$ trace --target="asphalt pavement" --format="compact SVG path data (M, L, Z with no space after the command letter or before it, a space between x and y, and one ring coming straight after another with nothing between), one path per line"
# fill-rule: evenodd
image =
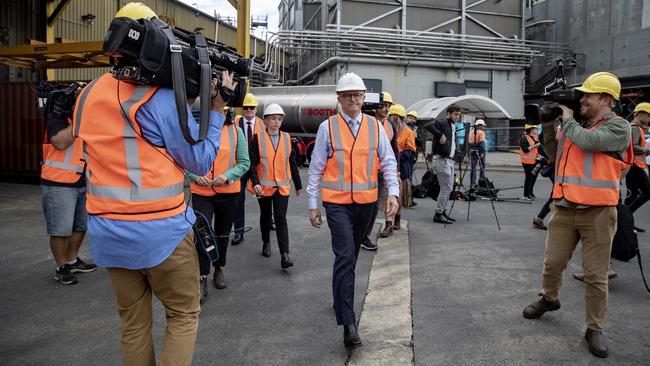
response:
M458 365L650 365L650 294L644 290L636 261L613 263L620 276L610 282L609 308L605 328L610 342L610 358L603 360L591 356L584 340L584 305L582 283L572 279L570 273L580 269L579 249L568 267L561 296L562 308L535 321L522 318L523 307L536 299L540 288L545 232L532 228L531 221L550 191L550 182L540 178L535 190L538 199L531 204L518 202L495 202L493 211L491 201L455 202L452 215L459 221L446 227L432 223L433 199L417 199L418 207L402 210L409 227L397 236L380 242L380 250L374 263L375 254L362 250L357 268L356 309L362 332L366 328L373 338L364 338L364 348L351 356L342 345L342 329L336 326L331 294L331 268L333 259L328 228L312 229L306 217L307 201L305 195L290 200L288 217L292 257L295 267L282 272L275 238L272 232L273 257L262 257L256 200L247 199L247 224L253 227L241 245L229 248L226 271L227 290L211 289L202 309L194 358L194 365L341 365L358 362L361 355L411 331L412 342L398 341L411 348L412 360L393 364L390 352L375 364ZM53 280L54 268L42 217L39 186L2 183L0 189L0 365L120 365L119 341L120 324L111 287L104 269L80 275L78 285L62 286ZM412 322L395 322L394 307L377 306L371 294L404 279L411 285L406 293L399 291L402 304L410 299L409 306L399 308ZM489 173L498 188L515 187L523 183L523 173ZM160 348L165 324L163 307L154 301L154 338ZM650 226L650 204L637 211L637 226ZM648 234L639 234L642 254L649 253ZM520 197L521 189L501 190L498 197ZM89 258L88 239L80 256ZM643 259L644 266L650 270L650 253ZM494 211L501 223L501 231L496 227ZM306 168L301 171L306 184ZM392 265L401 270L391 272ZM465 220L470 207L470 220Z

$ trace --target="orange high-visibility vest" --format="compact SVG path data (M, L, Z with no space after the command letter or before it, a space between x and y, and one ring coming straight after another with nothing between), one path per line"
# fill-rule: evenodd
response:
M567 138L563 131L560 132L557 149L555 180L553 188L553 199L559 199L564 198L572 203L590 206L616 206L619 200L621 174L625 163L632 164L632 143L628 148L624 163L609 155L601 152L586 152ZM589 132L593 130L607 121L603 119L588 128Z
M235 124L223 125L221 133L220 146L216 157L212 165L211 171L204 178L212 179L237 165L236 156L238 141L237 127ZM228 194L231 193L239 193L241 190L241 183L238 178L231 183L222 184L222 185L203 186L196 183L191 183L190 187L193 194L198 194L204 196L213 196L218 193Z
M108 73L88 84L78 98L74 116L74 134L83 140L83 150L87 165L87 210L89 214L117 220L140 221L167 218L184 212L186 208L184 200L184 175L182 169L178 168L164 147L155 147L143 138L136 116L138 109L152 97L158 88L153 86L137 86L123 81L119 81L119 102L118 98L118 81Z
M355 203L364 204L376 202L378 197L378 181L379 159L378 153L379 135L379 125L374 118L363 114L356 138L352 133L344 118L339 114L328 119L328 126L330 135L332 154L327 160L322 179L323 195L323 202L342 204L350 204Z
M388 122L388 118L385 118L382 122L382 124L384 128L388 138L388 139L390 143L393 139L394 135L394 131L393 127L389 121Z
M635 154L634 159L634 165L642 169L646 169L647 165L645 160L646 158L645 154ZM640 132L640 140L638 143L640 147L644 148L647 146L645 136L645 131L642 127L635 124L631 126L638 128Z
M398 148L400 152L408 150L416 151L415 134L413 130L404 125L398 134L397 142Z
M291 151L291 138L289 134L281 131L277 148L275 148L268 132L262 129L258 135L258 149L260 158L260 162L257 166L257 174L263 190L262 196L272 196L277 189L282 196L289 196L290 192L290 183L292 177L289 162ZM252 183L250 179L247 188L251 193L255 194Z
M520 153L520 160L522 164L534 164L536 163L536 159L538 155L538 149L537 147L533 148L529 148L529 152L527 153L526 154L520 146L519 155ZM536 142L533 138L528 135L524 135L527 140L529 144L529 146L533 146Z
M77 182L80 178L85 166L85 162L82 151L82 143L79 138L75 138L73 143L64 150L60 150L55 147L48 140L46 131L42 147L43 151L43 157L41 173L41 178L50 181L71 184ZM68 120L69 124L72 121Z
M468 143L471 144L479 144L482 142L486 140L485 133L483 130L475 129L474 131L470 132L468 139Z

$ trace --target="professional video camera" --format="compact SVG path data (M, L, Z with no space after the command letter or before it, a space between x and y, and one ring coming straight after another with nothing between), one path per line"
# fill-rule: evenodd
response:
M228 106L241 108L247 87L246 77L251 73L252 59L244 59L223 45L208 42L200 32L189 33L169 26L157 18L135 20L119 16L112 21L106 34L103 46L105 53L109 56L113 65L112 73L115 78L138 84L153 84L174 89L181 127L186 141L193 144L203 140L207 134L210 108L211 79L220 78L222 69L233 72L237 85L234 92L223 86L219 80L218 89ZM201 96L200 138L195 141L190 134L186 124L187 118L186 99Z
M42 82L36 86L36 90L39 110L43 111L46 117L47 115L54 114L67 117L72 117L77 96L79 90L85 86L85 83L77 82L70 84L54 84Z
M539 155L541 156L537 156L535 161L535 165L531 171L531 174L534 176L538 175L543 168L549 165L549 161L546 157Z
M556 60L557 70L554 81L544 87L544 92L541 96L544 100L549 102L540 107L538 104L529 104L525 106L525 116L529 124L540 124L544 121L551 121L562 115L562 111L558 104L565 105L574 111L574 116L578 117L580 114L580 103L581 93L567 85L564 69L564 61L561 57Z

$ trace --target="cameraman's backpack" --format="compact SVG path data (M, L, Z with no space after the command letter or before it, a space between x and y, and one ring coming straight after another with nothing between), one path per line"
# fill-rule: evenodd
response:
M638 260L641 273L646 288L650 293L650 289L647 284L643 272L641 258L638 245L638 239L634 229L634 218L632 213L627 206L618 203L617 208L617 230L612 242L612 246L611 257L621 261L628 262L636 256Z
M424 198L428 196L436 200L440 189L438 182L437 177L432 170L428 170L423 176L421 180L421 184L414 187L412 193L413 196L417 198Z

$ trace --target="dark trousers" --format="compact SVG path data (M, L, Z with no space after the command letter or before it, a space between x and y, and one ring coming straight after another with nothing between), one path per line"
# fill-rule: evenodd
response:
M192 204L194 210L203 214L212 225L214 233L217 237L217 247L219 259L212 265L224 267L226 264L226 257L230 233L233 221L236 206L239 200L240 193L233 193L231 194L217 194L213 196L204 196L196 194L192 194ZM199 249L199 266L201 275L208 275L210 272L210 262L207 256Z
M245 226L245 204L247 192L246 188L250 176L247 173L240 178L241 186L241 190L238 201L236 207L234 219L234 232L243 235Z
M643 169L633 165L626 176L626 184L627 188L630 192L630 196L625 199L625 205L628 206L631 212L635 212L640 207L650 199L650 179Z
M278 190L271 196L258 198L258 201L260 209L260 226L263 242L270 242L270 236L272 217L275 221L277 241L280 253L289 253L289 239L286 215L288 206L289 196L281 196Z
M476 180L476 174L477 164L479 165L480 173L479 173L481 178L485 178L484 170L485 168L485 156L480 156L479 150L470 150L471 158L470 182L470 185L473 186L477 183Z
M550 204L552 203L553 199L553 189L551 189L551 191L550 195L548 199L543 206L537 216L539 218L543 220L548 214L550 211ZM553 187L554 181L554 175L551 175L549 178L551 181Z
M369 218L365 234L362 239L366 238L371 241L369 238L373 230L377 216L378 216L379 209L382 201L378 200L373 209ZM378 189L380 192L385 182L383 177L383 173L379 172L378 175Z
M525 164L521 163L524 169L525 174L524 191L524 197L527 197L534 194L533 189L534 185L536 181L536 175L532 175L532 171L535 166L535 164Z
M322 203L326 211L327 223L331 233L332 247L335 257L333 269L333 275L332 286L335 311L338 325L352 325L356 323L354 307L355 267L361 243L366 234L368 223L373 212L376 208L376 203L364 204L350 204L344 205L328 203Z

